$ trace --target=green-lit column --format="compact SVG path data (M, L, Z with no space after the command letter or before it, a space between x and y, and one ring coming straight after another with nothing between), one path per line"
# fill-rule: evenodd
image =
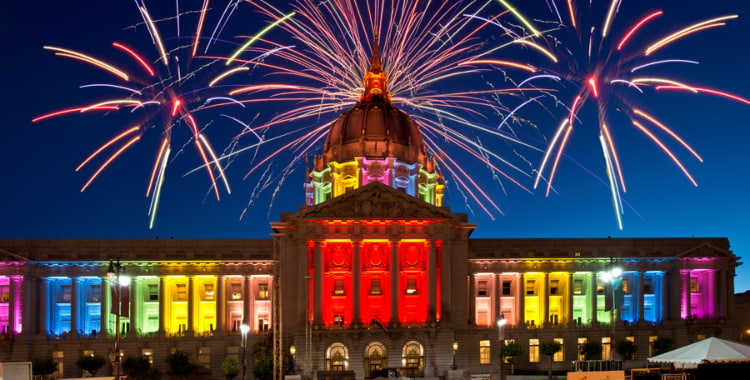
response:
M130 301L132 314L129 319L130 321L130 329L137 338L141 335L140 326L143 316L143 312L142 308L143 298L141 295L142 280L138 277L134 277L131 282L130 289Z

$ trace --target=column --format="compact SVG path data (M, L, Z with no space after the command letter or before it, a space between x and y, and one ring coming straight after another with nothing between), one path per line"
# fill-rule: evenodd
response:
M20 306L21 290L21 276L9 276L9 304L8 315L9 319L8 330L8 334L13 335L21 332L21 330L16 326L17 322L17 318L16 314L18 311Z
M467 277L468 298L469 322L470 325L476 325L476 301L477 297L476 283L476 279L474 274L470 273Z
M681 286L678 288L682 290L681 298L677 298L681 300L680 304L685 312L679 314L680 316L684 315L684 319L692 319L691 310L691 304L690 279L690 275L688 270L680 270L680 280Z
M391 277L391 289L390 293L391 299L391 314L390 323L393 325L398 325L399 321L398 310L398 300L400 293L398 284L399 284L398 278L399 270L398 259L399 241L389 241L391 248L391 263L390 267Z
M551 324L549 320L549 300L550 302L549 295L550 297L549 290L550 286L549 285L549 273L545 272L542 275L542 279L541 283L544 287L543 292L542 302L540 302L542 318L543 318L542 327L549 327Z
M567 298L565 303L566 311L567 324L568 328L572 328L576 326L573 313L574 307L574 287L573 272L566 272L567 282Z
M492 302L494 305L494 312L493 321L498 321L499 317L502 312L502 301L501 303L502 295L502 286L501 288L502 280L502 275L498 272L494 277L494 281ZM505 316L506 319L512 316ZM471 293L475 295L477 293ZM473 279L473 273L472 276Z
M226 305L225 292L225 279L224 275L219 275L217 279L216 302L216 322L215 331L218 333L223 335L226 313L225 309Z
M22 306L23 310L22 315L22 332L23 330L30 339L33 334L38 334L38 325L33 317L39 314L37 307L41 300L39 292L39 283L38 278L28 275L30 276L24 276L24 280L25 284L23 292L23 301Z
M78 324L81 313L80 312L79 288L81 279L77 277L71 277L71 293L70 314L70 329L71 337L76 336L77 338L79 331Z
M428 299L427 322L436 322L436 268L436 252L435 241L431 239L428 243L428 283L427 295Z
M142 333L140 330L140 324L142 316L141 308L143 300L142 291L142 280L138 277L133 276L129 289L129 304L131 309L129 315L129 320L130 326L129 331L132 331L135 337L140 337Z
M598 327L598 298L597 289L598 283L597 272L593 271L595 272L591 272L591 280L588 286L588 292L591 296L591 308L592 306L591 315L591 319L592 327Z
M313 323L318 325L323 324L322 315L322 307L323 293L322 287L323 277L322 242L318 241L315 241L314 256L314 308Z
M353 312L351 324L353 325L361 323L360 309L361 295L360 286L361 288L361 268L360 259L362 242L360 241L352 241L353 251Z
M166 300L167 289L166 278L163 276L159 277L160 282L159 293L159 334L164 335L166 332L166 322L167 298Z
M252 321L251 318L253 318L253 303L251 298L252 280L252 276L245 276L244 279L243 296L244 304L243 319L243 323L251 327L252 330L257 331L263 327L261 326L256 326L256 321Z
M517 280L516 292L515 292L518 305L518 312L516 317L517 325L522 329L526 327L525 310L525 277L524 273L520 273Z
M38 316L39 320L39 328L42 334L47 334L49 327L49 301L48 297L49 291L49 278L41 278L40 281L41 295L40 299L39 306L40 311Z
M644 291L644 274L642 270L637 271L637 284L638 282L637 291L637 296L638 318L638 325L643 325L644 321L645 298Z

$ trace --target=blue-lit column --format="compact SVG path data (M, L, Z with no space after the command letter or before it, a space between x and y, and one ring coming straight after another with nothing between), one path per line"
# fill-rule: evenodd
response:
M39 320L39 327L42 334L47 334L50 325L49 318L50 309L49 302L50 302L49 295L49 278L43 277L40 283L41 302L39 302L40 307Z
M645 301L645 295L644 290L645 292L644 281L644 274L642 270L637 271L637 290L638 294L637 295L638 317L638 325L644 325Z
M79 333L79 323L82 318L80 296L80 288L81 278L77 277L71 277L71 290L70 321L70 328L71 336L77 336Z

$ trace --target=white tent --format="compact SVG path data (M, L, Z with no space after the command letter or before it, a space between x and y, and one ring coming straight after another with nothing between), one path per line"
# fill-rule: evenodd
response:
M697 365L705 361L712 362L723 362L750 361L750 346L713 337L711 337L671 351L652 357L648 358L648 362L654 362L671 363L678 367L697 367Z

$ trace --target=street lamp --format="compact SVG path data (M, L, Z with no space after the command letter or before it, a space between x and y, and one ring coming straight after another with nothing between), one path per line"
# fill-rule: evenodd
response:
M121 357L120 352L121 326L122 304L122 287L130 285L129 277L120 274L125 272L125 267L120 262L119 257L116 262L110 260L107 272L107 276L114 285L115 299L113 300L113 304L116 318L114 352L113 358L112 359L114 376L115 380L119 380L120 370L120 361Z
M292 375L296 373L295 363L296 353L296 347L293 345L291 345L289 350L292 358L291 367L291 373Z
M452 370L456 370L457 369L456 360L456 355L458 348L458 342L453 342L452 347L453 357Z
M504 344L504 327L507 322L505 318L503 313L501 313L497 322L499 336L500 350L500 380L504 380L504 356L503 352Z
M241 324L240 328L242 340L241 339L242 357L242 380L245 380L246 372L246 357L247 339L247 335L250 328L247 324Z

